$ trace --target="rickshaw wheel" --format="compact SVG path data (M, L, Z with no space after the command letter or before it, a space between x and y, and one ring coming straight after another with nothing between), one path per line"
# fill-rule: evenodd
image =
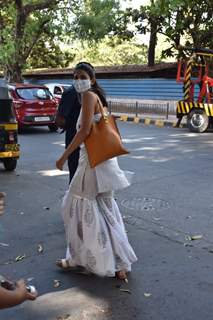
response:
M3 162L5 169L5 170L10 171L16 170L15 169L17 165L17 159L11 158L5 158L3 161Z

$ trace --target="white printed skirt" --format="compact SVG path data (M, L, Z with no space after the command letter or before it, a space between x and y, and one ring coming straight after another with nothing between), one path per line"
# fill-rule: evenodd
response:
M129 186L129 182L125 173L119 167L116 158L111 159L99 165L92 169L89 165L86 150L83 146L80 153L79 165L68 190L65 195L62 204L62 214L66 232L67 248L66 259L73 264L84 267L91 272L101 276L115 276L115 272L121 270L131 271L131 264L137 260L136 256L128 240L120 211L113 197L113 191ZM130 177L132 173L126 173Z

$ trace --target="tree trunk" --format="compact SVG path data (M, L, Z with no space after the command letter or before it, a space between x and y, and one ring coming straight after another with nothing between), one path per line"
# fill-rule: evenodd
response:
M22 73L23 66L19 66L21 65L15 63L15 64L8 65L5 67L5 71L4 73L5 77L8 82L19 82L17 83L23 82Z
M180 45L181 34L178 26L181 25L181 24L184 19L183 9L181 9L177 11L176 19L176 23L175 28L177 31L174 37L175 48L178 49Z
M154 66L155 62L155 52L157 41L157 25L156 21L152 20L150 22L150 37L149 41L148 56L148 66L150 67Z
M15 0L16 14L16 20L15 25L16 25L14 41L15 45L15 51L13 56L11 59L11 64L10 62L5 66L5 70L4 75L8 82L23 82L22 73L25 66L26 61L35 44L43 30L44 25L50 20L48 19L42 22L39 29L38 34L34 35L32 39L32 43L26 48L24 48L23 43L24 33L26 25L27 19L31 13L41 10L50 8L57 4L61 2L61 0L41 0L36 3L32 4L28 4L24 5L22 0ZM1 41L1 36L0 39Z

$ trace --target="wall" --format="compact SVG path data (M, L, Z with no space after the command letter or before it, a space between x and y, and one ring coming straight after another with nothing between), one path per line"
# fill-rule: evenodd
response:
M177 83L175 79L169 79L156 78L152 79L98 79L99 84L103 87L107 95L108 96L116 98L123 98L143 99L166 100L179 100L183 98L182 87L183 86L181 83ZM32 78L27 80L28 82L35 83L43 84L50 83L72 83L72 79L65 79L61 78L55 79L34 79Z

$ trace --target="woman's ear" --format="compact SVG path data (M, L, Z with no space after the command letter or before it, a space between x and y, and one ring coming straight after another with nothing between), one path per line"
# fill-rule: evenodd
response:
M95 77L94 79L93 77L91 80L91 85L94 85L96 81Z

